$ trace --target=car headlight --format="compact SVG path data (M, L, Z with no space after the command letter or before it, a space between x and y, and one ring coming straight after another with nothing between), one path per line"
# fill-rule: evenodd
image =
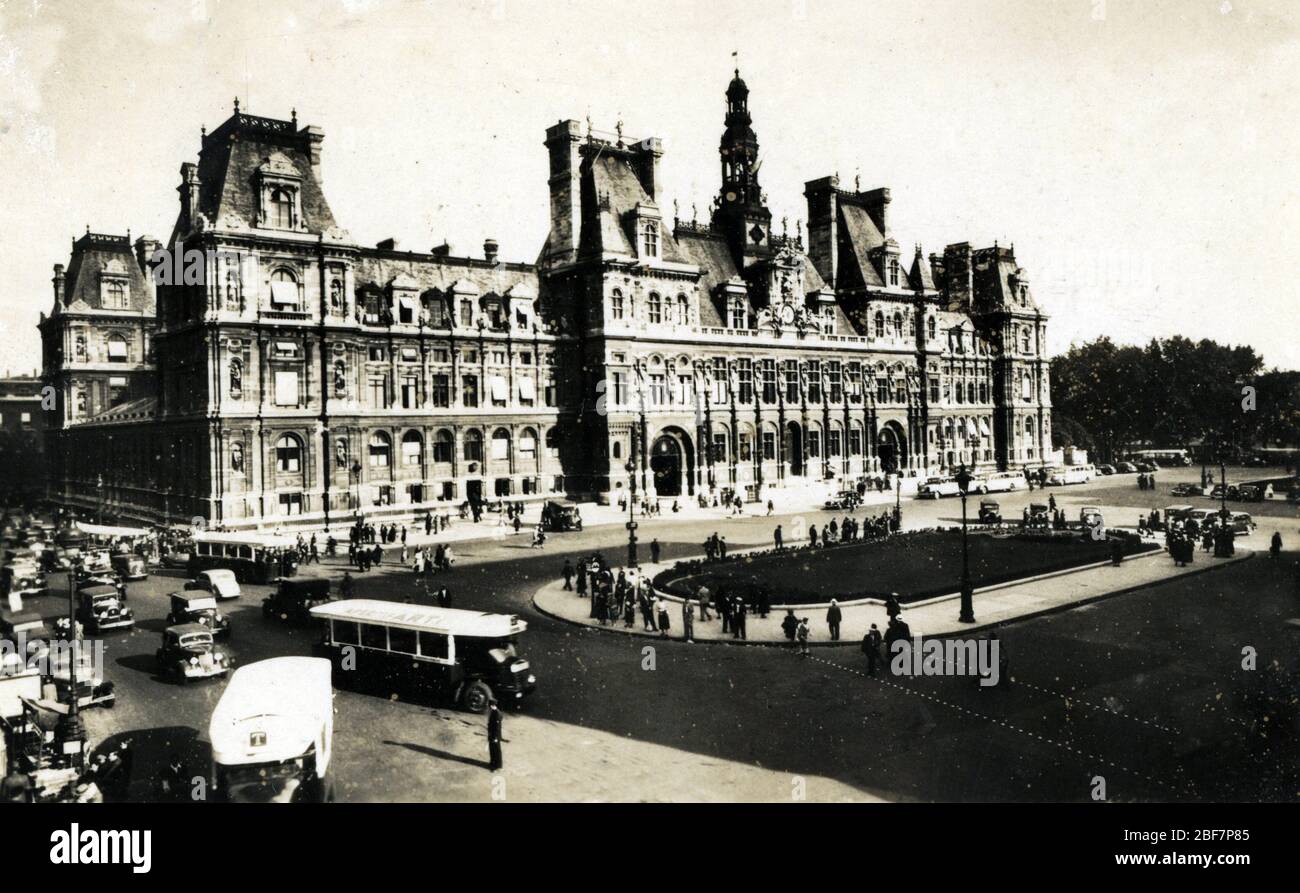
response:
M224 661L225 655L219 652L214 654L213 661L219 663Z
M199 659L192 656L189 660L189 664L192 666L199 666Z

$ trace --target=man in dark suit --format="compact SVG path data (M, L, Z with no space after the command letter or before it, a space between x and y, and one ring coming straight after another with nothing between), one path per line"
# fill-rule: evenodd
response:
M499 771L503 766L503 759L501 746L502 734L502 715L497 701L494 697L489 702L487 724L487 732L489 751L489 768L493 771Z

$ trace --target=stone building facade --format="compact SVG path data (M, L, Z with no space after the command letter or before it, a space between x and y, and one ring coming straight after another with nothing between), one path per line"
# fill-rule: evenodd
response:
M849 485L864 475L925 476L967 466L1010 469L1041 463L1051 442L1044 317L1010 248L950 245L941 253L904 260L888 226L889 190L843 190L835 176L807 182L808 234L775 227L762 190L746 86L738 74L727 89L719 193L707 222L681 220L661 207L661 142L595 134L570 120L547 129L551 230L536 264L502 262L489 239L480 258L454 257L444 245L426 254L358 244L336 223L322 187L320 129L239 112L202 139L198 162L181 165L178 216L165 255L139 252L133 275L156 288L156 314L141 335L149 393L60 421L55 434L73 466L60 470L53 489L68 503L106 502L112 515L153 520L201 519L230 528L415 514L467 501L548 496L613 499L634 480L639 491L669 498L730 489L763 499L766 489L824 481ZM70 382L71 369L56 275L56 313L42 323L48 381Z

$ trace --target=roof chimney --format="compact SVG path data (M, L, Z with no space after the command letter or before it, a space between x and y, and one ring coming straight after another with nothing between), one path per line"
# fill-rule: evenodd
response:
M485 260L489 263L495 264L497 262L498 250L498 242L494 239L489 238L484 241L483 247Z
M63 264L54 264L53 269L54 272L52 281L54 290L54 296L56 304L60 303L63 299L65 282L65 268Z
M393 251L397 250L398 242L397 238L387 238L376 243L376 249L383 251Z
M451 252L451 245L445 241L432 248L430 253L434 256L443 257L449 257Z

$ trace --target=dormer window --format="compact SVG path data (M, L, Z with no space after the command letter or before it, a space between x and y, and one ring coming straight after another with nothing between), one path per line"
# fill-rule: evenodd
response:
M896 287L899 283L900 264L897 258L891 258L889 262L889 284Z
M736 329L743 329L747 328L747 317L744 300L738 297L732 300L731 309L731 328Z
M270 228L292 230L301 228L301 175L292 161L283 153L275 152L259 166L258 171L261 225Z
M658 221L646 220L642 222L642 250L643 256L650 258L659 256L659 241L660 237Z
M270 191L268 211L268 224L274 228L289 229L294 227L294 197L292 192L285 188L275 188Z
M103 305L105 309L123 310L128 308L128 302L127 298L128 292L125 283L118 281L105 282L103 294Z
M834 334L836 329L835 320L835 310L833 306L822 307L821 315L822 317L822 331L827 334Z

